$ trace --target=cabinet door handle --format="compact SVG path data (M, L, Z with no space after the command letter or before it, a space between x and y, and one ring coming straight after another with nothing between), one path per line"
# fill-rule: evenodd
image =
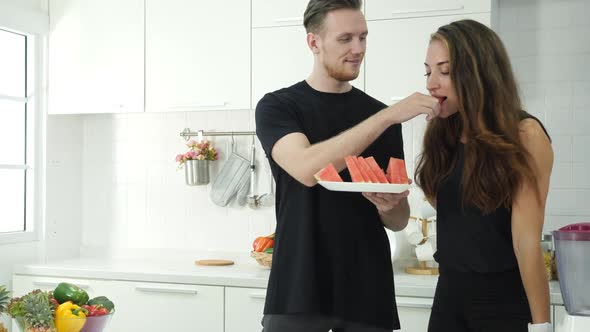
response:
M137 286L134 288L138 291L145 292L162 293L183 294L195 295L197 294L197 290L192 289L170 288L163 287L143 286Z
M464 5L458 5L458 6L442 8L421 9L405 10L393 11L391 16L395 15L406 14L413 14L426 13L442 11L449 11L462 10L464 9Z
M396 303L398 307L409 308L430 309L428 310L432 309L432 299L418 298L407 298L401 297L403 298L396 298Z
M432 305L428 304L410 303L396 303L398 307L409 308L413 308L428 309L432 309Z
M58 282L42 281L33 281L33 284L40 287L55 287L59 284ZM75 283L75 285L83 289L88 289L89 287L89 285L88 284L80 283Z
M264 299L266 298L266 294L264 293L251 293L249 294L250 298L255 299Z
M298 22L303 21L303 17L287 17L285 18L276 18L275 17L274 22L280 23L289 22Z
M201 104L197 103L193 104L184 104L172 105L168 107L171 109L184 109L197 108L218 107L222 107L227 105L229 103L225 102L221 102L217 103L205 103Z

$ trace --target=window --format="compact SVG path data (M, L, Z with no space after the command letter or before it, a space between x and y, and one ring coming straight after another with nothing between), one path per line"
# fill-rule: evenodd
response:
M36 238L37 212L35 205L37 193L35 161L35 145L37 128L35 111L37 107L37 99L34 93L37 87L35 74L36 62L34 36L7 30L0 29L0 94L0 242L12 242Z

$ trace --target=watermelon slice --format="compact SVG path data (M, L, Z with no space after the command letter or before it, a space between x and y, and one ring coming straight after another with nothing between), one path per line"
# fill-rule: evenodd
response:
M390 183L397 184L407 184L409 183L406 169L404 160L391 157L389 163L386 175Z
M363 179L363 182L367 183L371 183L371 180L369 176L366 172L362 164L358 159L358 157L355 157L353 156L354 159Z
M370 182L373 183L377 183L379 182L376 176L371 169L364 158L360 156L357 159L359 165L361 169L368 177Z
M389 183L385 174L381 168L380 168L373 156L366 158L365 160L373 172L376 176L379 183Z
M351 178L352 182L365 182L365 181L359 168L356 157L352 156L347 156L349 157L345 157L345 162L349 171Z
M343 181L336 169L331 162L329 164L314 175L315 179L319 181L344 182Z

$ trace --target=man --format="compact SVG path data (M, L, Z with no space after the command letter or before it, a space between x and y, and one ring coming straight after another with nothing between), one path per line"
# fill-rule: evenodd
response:
M345 168L344 157L351 155L373 156L384 169L390 157L403 158L401 123L421 114L427 114L428 119L436 116L441 109L436 98L417 93L389 107L351 86L349 82L358 76L366 48L367 26L361 9L361 0L310 0L304 15L304 25L307 31L307 43L314 56L314 68L307 79L290 87L267 94L259 102L256 109L257 135L268 157L277 185L276 211L277 223L272 269L270 275L263 321L263 332L289 331L326 332L330 330L348 332L389 331L399 328L395 299L390 248L384 226L395 231L405 228L409 216L408 191L401 194L333 192L315 184L314 174L330 162L340 171ZM348 171L341 174L349 182Z

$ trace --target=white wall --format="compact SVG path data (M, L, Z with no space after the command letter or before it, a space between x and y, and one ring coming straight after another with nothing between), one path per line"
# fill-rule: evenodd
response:
M522 0L518 1L502 0L499 4L497 31L505 43L511 58L524 98L526 110L536 115L545 123L552 138L555 155L555 161L546 213L545 230L553 230L569 223L590 221L590 130L590 67L588 63L590 56L590 22L587 16L590 11L590 1L584 0L555 1L549 0Z
M72 149L81 148L80 170L76 169L77 161L70 165L68 158L78 159L77 154L49 156L48 172L57 165L70 168L52 173L57 179L49 179L48 192L64 186L73 190L71 195L61 196L60 208L48 208L48 220L55 220L52 228L57 233L48 235L61 242L70 234L78 232L77 225L82 224L81 243L85 252L90 253L95 247L106 246L108 255L127 249L160 248L187 250L218 250L247 252L254 237L271 232L274 226L274 207L255 211L245 207L217 207L209 201L210 186L190 187L184 185L183 171L178 171L173 160L176 154L184 151L184 141L177 135L184 128L224 131L253 130L253 111L212 111L204 112L157 114L91 115L80 117L81 121L73 121L66 117L51 117L58 132L47 131L62 138L54 140ZM590 205L585 202L590 198L589 151L590 135L584 128L590 128L590 114L584 110L589 107L590 70L586 60L590 58L590 45L585 41L590 33L590 25L583 15L590 12L588 1L572 0L568 1L498 1L497 29L506 44L520 83L527 110L545 122L553 138L556 161L547 210L546 230L552 230L564 224L590 220ZM412 131L403 133L413 152L420 151L422 127L414 124ZM259 147L258 151L259 179L258 193L267 191L267 165ZM240 152L247 157L248 138L238 138ZM227 138L213 138L215 145L225 152ZM216 162L211 175L215 177L223 163ZM76 188L74 181L80 175L82 188ZM78 242L63 244L74 251ZM63 137L63 132L71 132L72 138ZM64 209L71 203L72 209L67 214ZM57 251L58 245L49 245Z
M82 221L82 188L81 177L82 173L83 127L83 116L72 115L74 116L50 116L47 120L47 129L48 135L46 149L47 158L46 175L46 216L45 233L46 243L44 252L47 259L58 259L78 256L81 243Z

